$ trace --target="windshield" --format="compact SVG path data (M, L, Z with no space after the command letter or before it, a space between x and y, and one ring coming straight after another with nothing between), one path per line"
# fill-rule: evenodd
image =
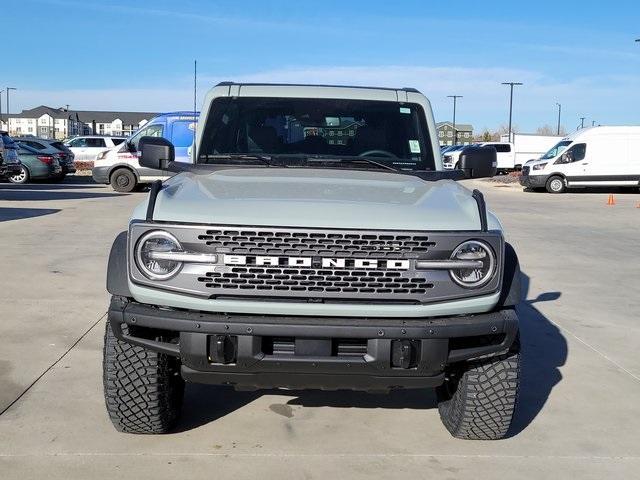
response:
M566 147L572 143L570 140L564 140L559 142L540 158L541 160L554 158L561 154L566 148Z
M376 162L401 170L433 170L435 166L424 113L421 107L415 104L401 104L394 102L335 99L257 98L244 97L233 98L218 98L212 103L203 134L197 163L225 163L224 155L256 155L273 157L286 164L287 157L320 158L340 159L357 157L374 158ZM374 163L362 164L373 169Z

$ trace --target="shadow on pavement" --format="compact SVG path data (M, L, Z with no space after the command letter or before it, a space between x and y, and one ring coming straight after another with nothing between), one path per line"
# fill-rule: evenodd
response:
M236 392L230 387L188 384L183 407L183 416L176 431L186 431L216 420L243 407L265 394L295 396L284 403L276 403L269 407L274 412L288 417L292 416L290 406L351 408L414 409L430 409L438 407L434 390L399 390L384 394L344 391L292 391L270 390L254 392ZM561 297L560 292L546 292L533 299L522 301L517 309L519 314L522 348L521 378L520 393L515 416L508 436L513 436L521 432L533 421L543 408L552 390L563 379L559 369L565 363L568 353L567 342L558 328L533 306L537 303L554 301ZM523 298L527 298L529 287L529 276L522 274L522 287Z
M10 185L0 184L0 200L13 201L38 201L61 200L69 200L108 197L116 197L129 194L116 193L114 192L87 192L75 191L80 187L74 186L67 188L64 184L50 185L38 185L34 184L20 185Z
M0 207L0 222L20 219L36 217L57 213L61 209L51 209L29 208L10 208Z

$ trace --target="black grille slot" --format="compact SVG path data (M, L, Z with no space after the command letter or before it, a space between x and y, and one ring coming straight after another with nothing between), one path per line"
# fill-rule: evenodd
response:
M384 259L416 258L436 245L427 235L393 233L385 234L329 231L331 232L295 230L283 231L279 230L207 229L204 234L199 235L198 239L215 248L217 252L223 253L245 255L315 256L336 257L372 257Z
M244 267L230 267L228 272L223 273L215 272L209 272L203 277L199 277L198 281L204 284L207 288L230 290L253 289L266 292L271 291L281 291L318 293L379 294L426 294L434 285L423 278L414 278L402 276L401 272L383 269L371 270L331 269L320 269L300 267L261 267L248 266Z

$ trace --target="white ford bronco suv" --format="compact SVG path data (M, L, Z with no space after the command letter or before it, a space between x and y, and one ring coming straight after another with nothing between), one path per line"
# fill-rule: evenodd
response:
M453 436L469 439L498 439L506 436L514 413L519 387L519 327L515 307L520 299L520 270L515 252L504 239L500 222L487 210L481 192L469 190L454 180L492 176L496 170L496 152L490 147L467 148L460 159L460 170L443 171L430 102L415 89L221 83L207 93L197 129L193 164L174 162L175 150L167 138L145 137L140 140L140 162L144 167L179 172L173 178L153 184L147 199L134 210L127 231L116 237L109 259L107 289L112 295L104 343L104 388L108 413L117 430L138 433L166 433L176 424L180 413L185 381L234 386L237 390L271 388L382 391L405 388L436 388L441 419Z

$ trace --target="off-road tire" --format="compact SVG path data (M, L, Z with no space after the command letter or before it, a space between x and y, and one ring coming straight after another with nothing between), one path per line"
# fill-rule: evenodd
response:
M439 411L442 422L450 433L456 438L474 440L494 440L504 438L508 431L514 414L519 390L520 362L519 341L516 341L510 352L501 356L472 361L466 364L466 367L457 369L444 385L437 389Z
M558 175L554 175L549 178L546 183L546 188L547 192L557 194L564 193L566 190L566 184L564 179ZM557 188L556 185L561 185L561 188ZM560 181L560 184L556 183Z
M117 168L110 176L110 183L112 187L115 191L123 193L127 193L132 192L136 188L137 184L137 180L135 175L132 171L127 168Z
M103 361L103 381L106 406L110 418L117 431L129 433L154 434L168 433L176 423L180 414L184 392L184 382L180 376L178 359L164 354L153 352L142 347L129 344L116 338L108 322L107 322L104 340Z

